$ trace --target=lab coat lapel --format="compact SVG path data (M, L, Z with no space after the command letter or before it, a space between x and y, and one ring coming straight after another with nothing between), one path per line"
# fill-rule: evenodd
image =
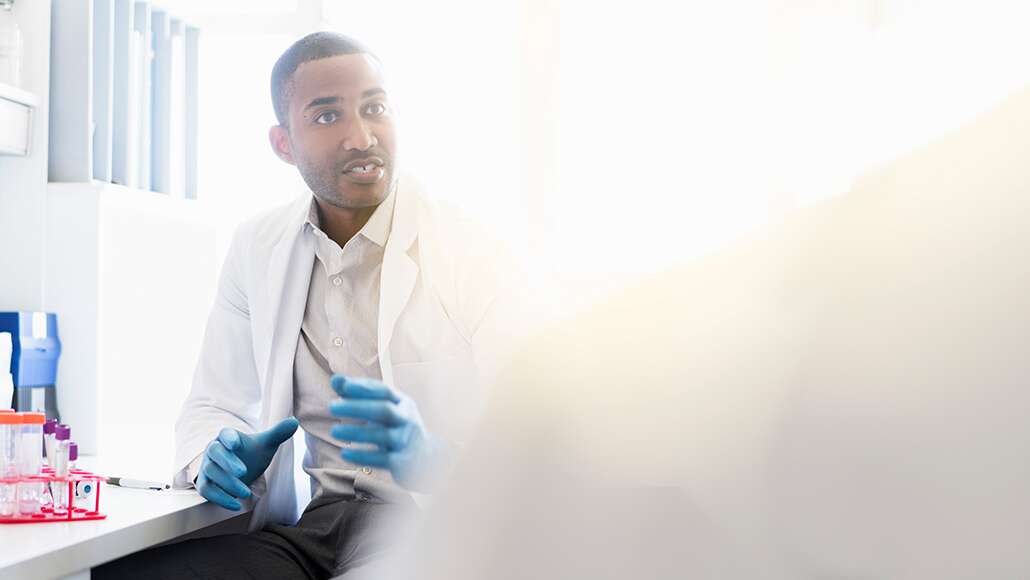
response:
M378 327L378 351L383 380L388 384L393 384L392 359L390 352L390 345L398 318L409 300L417 279L419 268L408 252L417 237L417 204L412 192L405 186L402 179L398 186L392 230L384 252L380 288L380 301Z
M292 405L292 389L278 388L284 380L284 372L291 371L285 378L291 378L296 345L295 340L299 333L303 318L314 255L314 244L310 237L301 235L310 204L309 196L304 203L298 203L298 211L292 215L283 235L273 249L269 261L266 281L266 337L263 363L266 393L273 396L266 396L265 420L277 420L290 414Z

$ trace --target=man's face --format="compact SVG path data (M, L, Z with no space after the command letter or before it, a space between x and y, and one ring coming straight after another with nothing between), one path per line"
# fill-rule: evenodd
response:
M292 77L292 90L289 95L288 128L273 127L271 135L272 144L281 158L296 165L306 183L320 201L344 209L372 208L382 202L392 190L397 178L394 112L388 100L379 63L373 57L363 54L352 54L313 60L299 66Z

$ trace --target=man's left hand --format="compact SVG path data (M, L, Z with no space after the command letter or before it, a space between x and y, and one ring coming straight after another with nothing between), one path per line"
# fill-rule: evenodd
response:
M330 403L330 411L333 416L361 420L364 424L339 424L332 427L331 436L349 442L374 444L378 449L342 449L341 456L352 463L389 470L397 484L414 491L427 491L443 467L447 455L444 444L427 433L414 401L380 381L366 378L356 378L334 375L331 379L332 388L344 399Z

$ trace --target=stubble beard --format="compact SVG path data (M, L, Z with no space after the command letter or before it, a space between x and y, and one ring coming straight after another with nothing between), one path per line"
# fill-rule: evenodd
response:
M306 183L316 198L322 202L341 209L352 210L378 206L395 189L397 179L392 167L387 166L384 178L385 188L373 190L369 188L368 195L364 195L357 199L349 198L338 184L344 178L336 174L334 170L325 170L301 164L298 169ZM357 188L361 188L360 184L355 186Z

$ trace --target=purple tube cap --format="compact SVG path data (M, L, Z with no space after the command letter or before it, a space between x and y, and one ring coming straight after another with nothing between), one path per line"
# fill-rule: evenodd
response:
M55 429L56 439L59 440L66 440L70 439L71 428L67 425L63 424L58 424Z
M51 434L55 433L55 430L58 423L57 423L56 419L49 419L44 423L43 428L43 434Z
M70 442L68 447L69 449L69 461L76 461L78 457L78 447L76 442Z

